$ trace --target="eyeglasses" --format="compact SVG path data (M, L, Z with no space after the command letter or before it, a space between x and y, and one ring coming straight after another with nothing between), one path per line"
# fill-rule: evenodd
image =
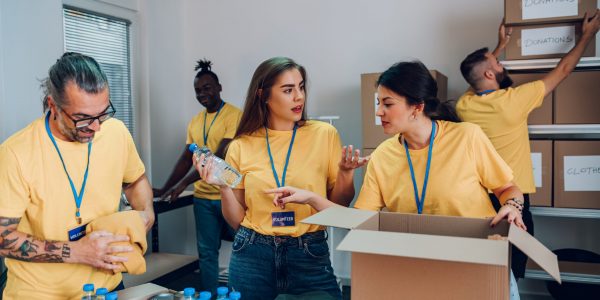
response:
M91 117L79 119L75 119L71 116L65 111L61 108L61 109L74 124L75 128L79 129L87 127L91 125L97 120L101 124L115 115L116 111L111 101L109 101L109 105L110 111L106 112L94 117Z

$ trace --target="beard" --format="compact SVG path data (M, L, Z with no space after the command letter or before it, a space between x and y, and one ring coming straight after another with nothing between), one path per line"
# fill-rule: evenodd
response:
M87 143L91 141L93 139L94 135L93 135L89 137L85 136L80 136L79 133L81 132L90 133L94 133L94 131L87 128L83 128L79 129L75 128L70 128L64 123L65 119L61 117L58 123L58 126L61 134L67 138L71 141L75 141L81 143Z
M496 80L498 84L500 89L505 89L510 87L513 85L513 81L510 77L507 70L505 69L502 70L504 71L495 74L496 76Z

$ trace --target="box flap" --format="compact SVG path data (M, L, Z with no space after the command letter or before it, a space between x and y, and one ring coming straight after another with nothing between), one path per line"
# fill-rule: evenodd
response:
M379 213L375 211L362 210L337 206L333 206L309 217L301 220L302 223L337 227L351 230Z
M336 250L364 253L406 257L457 262L504 266L508 266L508 259L509 243L504 241L470 238L440 236L432 235L374 231L357 229L349 232L339 245Z
M527 232L519 228L515 225L511 224L509 231L508 240L543 269L553 278L558 282L561 283L560 273L559 270L557 256Z

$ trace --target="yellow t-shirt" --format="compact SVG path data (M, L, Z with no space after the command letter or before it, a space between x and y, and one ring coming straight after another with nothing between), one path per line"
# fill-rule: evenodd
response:
M243 136L232 141L227 152L226 161L243 175L242 182L235 188L244 190L247 209L245 217L241 225L265 235L288 236L298 237L308 232L312 232L323 229L319 226L299 223L305 218L317 212L308 204L287 204L284 210L273 205L273 195L265 194L263 190L277 188L268 153L264 128L252 134ZM324 197L333 189L337 176L339 162L341 158L341 142L337 130L329 124L317 121L307 121L304 125L298 128L289 161L285 182L285 186L291 186L312 191ZM269 130L269 140L275 166L280 182L293 131L283 131ZM295 215L295 226L284 227L272 226L272 212L293 211Z
M226 102L215 121L216 112L206 114L206 122L207 142L206 146L214 153L217 149L222 139L227 138L234 138L242 113L238 108ZM204 146L203 130L206 110L205 109L192 118L188 126L186 144L188 145L194 143L200 146ZM199 180L194 183L194 197L205 199L217 200L220 199L220 192L217 187L207 184L203 180ZM210 125L213 120L215 120L212 126Z
M481 96L476 95L472 90L464 94L459 100L456 107L458 114L463 121L474 123L480 126L491 141L497 151L513 170L515 178L515 184L525 193L536 193L534 181L527 124L528 115L534 109L541 106L544 98L545 88L543 81L535 81L513 88L503 89Z
M68 231L78 226L75 216L76 205L68 180L58 155L45 129L44 118L40 118L6 140L0 147L0 216L6 217L21 218L17 230L43 240L68 241ZM93 140L90 158L88 179L81 207L81 215L84 225L99 217L109 215L118 211L122 188L122 183L132 183L144 174L145 170L129 132L121 121L114 119L105 121ZM96 287L116 288L122 278L121 274L113 275L84 264L46 263L25 262L7 258L5 262L8 269L8 279L4 294L4 299L80 299L82 286L86 283L94 283ZM88 149L87 143L65 142L54 136L63 157L68 171L78 192L81 186L86 166Z
M496 214L486 190L503 186L512 180L512 171L497 153L487 138L478 126L468 123L456 123L444 121L437 121L437 131L434 141L428 182L423 209L423 214L475 217L490 217ZM355 205L356 209L379 210L384 207L394 212L417 213L417 209L412 181L404 146L400 143L398 134L379 145L373 153L369 162L361 191ZM419 197L421 196L429 148L409 151L414 169Z

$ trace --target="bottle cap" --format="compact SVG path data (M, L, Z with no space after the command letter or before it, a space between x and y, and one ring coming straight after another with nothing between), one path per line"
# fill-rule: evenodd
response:
M229 292L229 288L224 286L220 287L218 287L217 290L217 295L225 295Z
M96 295L104 295L108 294L108 292L107 288L98 288L96 292Z
M116 292L110 292L112 293L108 293L105 298L107 300L117 300L118 298L118 293Z
M185 288L183 292L183 295L186 296L194 296L195 292L195 289L190 287L189 288Z
M201 292L200 292L198 300L210 300L212 296L211 292L205 291Z
M241 293L237 291L232 291L229 295L230 300L239 300L241 297Z
M193 153L194 151L195 153L196 149L198 149L198 145L194 143L193 143L189 145L188 150Z
M93 283L88 283L83 285L83 291L86 292L93 292L95 288Z

